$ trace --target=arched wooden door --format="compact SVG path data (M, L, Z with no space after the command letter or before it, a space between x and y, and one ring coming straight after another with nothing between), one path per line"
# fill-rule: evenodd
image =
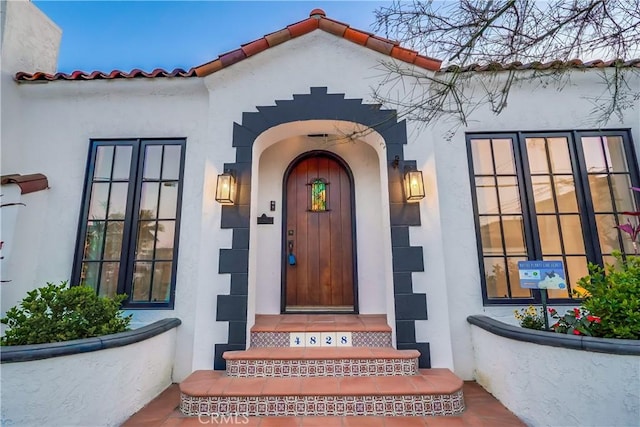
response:
M285 175L285 194L286 206L283 241L284 275L282 312L357 312L355 275L354 212L353 192L351 175L343 161L330 153L311 152L294 161Z

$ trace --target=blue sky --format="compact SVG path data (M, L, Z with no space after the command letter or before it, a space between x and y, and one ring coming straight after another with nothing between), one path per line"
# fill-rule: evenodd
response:
M116 69L127 71L138 68L149 71L155 68L173 69L177 67L187 69L214 59L220 54L237 48L246 43L308 17L311 9L322 8L329 17L363 30L371 31L374 20L374 10L389 3L382 1L197 1L66 1L34 0L33 3L58 25L63 31L58 70L67 73L75 70L90 71L110 71Z

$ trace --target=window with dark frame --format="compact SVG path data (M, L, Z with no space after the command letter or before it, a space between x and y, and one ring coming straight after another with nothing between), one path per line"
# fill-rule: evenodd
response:
M625 130L606 131L527 132L466 134L482 284L484 304L523 304L540 302L540 291L520 288L517 262L523 260L559 260L564 261L568 290L548 290L550 302L565 303L575 301L581 291L576 281L588 273L587 266L589 262L600 264L613 262L612 251L619 250L624 253L634 253L627 235L615 227L627 221L622 212L635 210L638 205L637 195L629 187L638 186L638 166L629 131Z
M124 304L126 308L172 308L174 303L175 281L184 163L185 139L132 139L128 140L91 140L72 281L73 285L90 285L99 295L112 296L118 293L126 293L128 297Z

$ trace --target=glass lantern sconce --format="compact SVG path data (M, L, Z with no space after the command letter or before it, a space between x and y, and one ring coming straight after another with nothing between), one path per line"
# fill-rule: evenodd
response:
M225 170L224 173L218 175L217 180L216 195L215 197L216 201L223 205L232 205L235 203L236 191L236 181L234 171L230 170Z
M405 195L407 203L418 202L425 197L424 186L422 172L419 170L412 169L405 172L404 180L405 188Z
M425 197L424 185L422 172L414 167L405 166L404 167L404 188L405 198L408 203L418 202ZM400 161L399 156L396 155L394 159L391 163L391 165L394 169L398 169L400 165Z

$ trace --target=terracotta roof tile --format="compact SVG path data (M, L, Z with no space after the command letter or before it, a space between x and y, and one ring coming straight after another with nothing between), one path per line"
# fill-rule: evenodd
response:
M24 82L41 81L66 80L88 80L111 79L150 78L177 77L193 77L197 75L194 69L188 71L178 68L171 71L160 69L156 69L149 73L138 69L135 69L128 73L120 70L115 70L108 73L97 71L87 73L80 71L75 71L69 74L63 73L59 73L51 74L40 72L31 73L19 72L15 75L15 80Z
M443 72L477 72L496 71L519 70L546 70L564 68L580 69L618 67L631 68L640 68L640 58L625 61L620 59L607 61L595 60L586 62L576 59L565 61L556 60L544 63L537 61L523 64L517 61L505 64L494 62L481 65L479 64L473 64L462 67L455 65L451 65L440 70Z
M96 71L89 73L78 71L68 74L61 73L49 74L38 72L32 74L21 72L16 74L15 79L20 82L27 82L61 80L86 80L134 78L183 77L204 77L287 41L318 29L366 47L396 59L431 71L450 72L474 72L516 70L545 70L562 67L577 68L601 68L617 66L640 68L640 59L626 61L620 60L583 62L577 59L565 62L553 61L545 63L535 62L524 64L517 62L505 64L495 63L467 65L463 67L452 65L442 68L440 60L421 55L416 51L399 46L398 42L380 37L367 32L352 28L347 24L328 18L322 9L315 9L310 12L310 17L285 28L243 45L239 48L224 54L213 60L186 71L178 68L170 72L162 69L156 69L149 73L136 69L128 73L118 70L107 73Z

